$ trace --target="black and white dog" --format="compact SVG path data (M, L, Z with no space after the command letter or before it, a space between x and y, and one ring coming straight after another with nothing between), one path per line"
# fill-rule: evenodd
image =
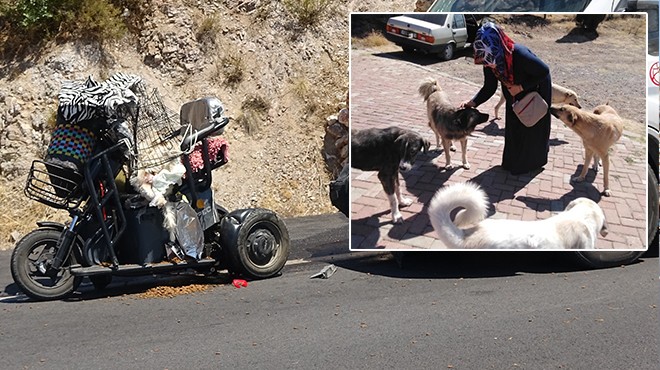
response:
M378 171L378 177L388 198L391 207L392 219L394 223L403 223L403 218L398 207L409 206L413 201L402 196L399 185L399 171L406 171L411 169L419 152L428 152L431 143L415 132L393 126L384 129L372 128L358 131L354 129L351 133L351 167L366 171Z

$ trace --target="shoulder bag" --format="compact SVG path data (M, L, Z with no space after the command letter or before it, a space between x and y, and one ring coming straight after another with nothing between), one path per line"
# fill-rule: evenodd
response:
M525 127L532 127L543 117L548 113L548 105L539 93L535 91L532 91L516 102L512 106L514 112Z

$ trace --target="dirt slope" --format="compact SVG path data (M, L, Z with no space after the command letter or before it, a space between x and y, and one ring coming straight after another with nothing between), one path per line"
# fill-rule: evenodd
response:
M64 216L26 199L21 192L31 160L41 157L46 148L57 102L56 97L63 80L82 80L90 75L101 80L118 71L139 74L152 86L158 89L168 106L175 112L187 101L206 96L216 96L222 100L233 119L225 134L230 144L230 163L215 172L216 200L229 209L253 206L271 208L285 217L335 212L328 199L327 185L331 178L322 151L327 116L335 114L344 106L348 88L348 8L346 3L334 2L312 26L302 27L295 16L279 2L241 1L154 1L154 7L140 34L127 37L119 42L101 45L80 43L50 44L43 50L22 60L5 60L0 67L0 241L0 248L10 248L16 238L33 228L35 219L60 218Z

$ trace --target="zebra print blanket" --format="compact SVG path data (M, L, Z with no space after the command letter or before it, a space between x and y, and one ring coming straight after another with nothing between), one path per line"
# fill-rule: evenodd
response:
M138 76L122 73L116 73L106 80L100 83L96 81L90 76L85 82L75 81L64 81L58 96L59 103L57 119L58 123L76 123L95 118L111 119L126 118L121 116L127 111L122 108L137 107L138 99L131 89L143 80Z

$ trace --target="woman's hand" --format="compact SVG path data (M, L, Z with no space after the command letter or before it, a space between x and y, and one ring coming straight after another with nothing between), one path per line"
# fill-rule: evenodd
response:
M462 102L459 106L459 108L475 108L476 106L476 104L471 100L467 100L469 101Z
M507 84L506 86L509 92L512 96L516 96L518 94L523 91L523 89L521 85L517 85L513 84L514 85L509 85Z

